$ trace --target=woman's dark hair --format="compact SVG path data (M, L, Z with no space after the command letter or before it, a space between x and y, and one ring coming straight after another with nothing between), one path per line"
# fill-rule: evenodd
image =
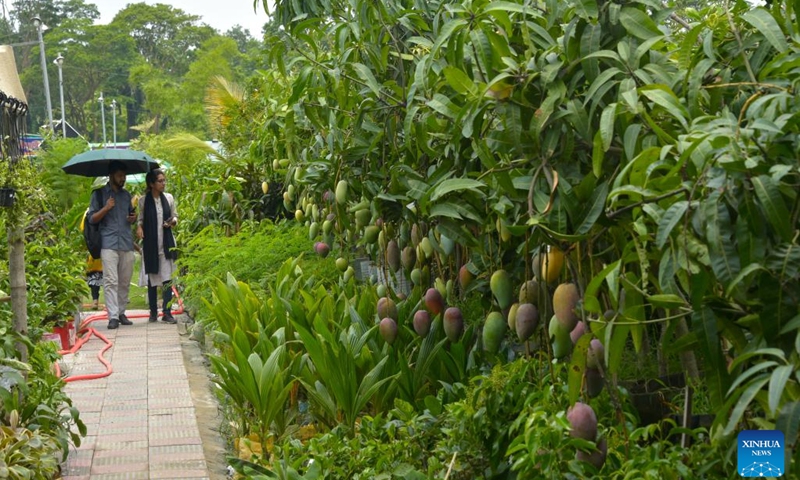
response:
M147 172L145 179L146 185L147 190L149 191L154 183L156 183L157 177L165 173L160 169L154 169Z

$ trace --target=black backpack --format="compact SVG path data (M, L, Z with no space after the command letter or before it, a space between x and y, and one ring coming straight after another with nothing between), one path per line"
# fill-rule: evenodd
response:
M84 221L84 231L83 229L85 244L90 254L93 258L97 259L101 258L101 250L102 246L100 230L100 225L90 223L89 212L87 210ZM93 190L93 195L99 196L100 204L102 208L102 194L101 189Z

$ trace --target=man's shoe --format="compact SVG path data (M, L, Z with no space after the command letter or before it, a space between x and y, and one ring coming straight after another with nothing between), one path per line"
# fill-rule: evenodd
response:
M117 329L119 325L119 323L117 319L110 319L108 325L107 329Z
M171 324L176 324L177 322L176 320L169 311L165 311L163 314L162 319L163 322Z
M119 319L119 323L122 325L133 325L133 322L129 320L125 314L120 314Z
M149 322L156 322L158 319L158 315L156 314L151 313L148 319Z

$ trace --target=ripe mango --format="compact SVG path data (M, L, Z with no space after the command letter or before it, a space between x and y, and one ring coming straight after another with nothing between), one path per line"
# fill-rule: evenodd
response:
M393 300L387 297L383 297L378 300L377 307L378 318L384 318L388 317L393 319L396 321L398 317L398 312L397 307Z
M427 310L435 316L442 312L444 309L444 300L440 292L435 288L429 288L426 292L424 299Z
M418 310L415 314L413 318L413 327L416 333L421 337L425 337L428 333L430 331L431 321L429 313L425 310Z
M537 278L549 284L551 284L557 281L563 267L565 258L563 252L556 247L550 246L544 255L540 254L535 255L533 259L533 269Z
M397 336L398 332L398 327L396 323L392 318L387 317L382 319L379 325L380 333L384 340L389 344L393 344Z
M505 309L511 305L512 301L512 293L510 276L505 270L501 269L494 272L490 280L490 288L500 308Z
M320 256L324 258L328 255L330 251L330 247L326 243L322 242L316 242L314 245L314 249L316 253Z
M303 210L299 209L298 208L295 212L295 218L297 221L302 223L304 221L305 217Z
M335 195L336 203L340 205L346 204L348 195L348 184L346 180L340 180L337 184L335 190Z
M516 332L519 340L523 342L528 340L534 333L539 321L539 313L537 307L530 303L524 303L519 305L516 314Z
M401 265L400 250L397 243L394 239L389 241L387 246L386 253L386 260L392 272L395 272L399 270Z
M591 406L581 402L577 402L567 411L567 419L571 425L570 433L572 437L579 438L590 441L595 441L597 434L597 418Z
M567 331L571 331L577 324L580 319L575 310L580 299L577 287L574 283L563 283L558 286L555 291L553 297L553 309L558 320L564 327Z
M591 340L589 347L587 351L586 364L587 368L592 368L597 369L604 364L604 347L600 340L596 338Z
M457 342L463 333L464 327L463 317L460 309L456 307L451 307L446 310L444 314L443 329L448 339L452 342Z
M605 437L602 437L596 444L597 449L591 453L587 453L581 450L576 450L576 460L589 463L599 470L603 467L607 456L607 442Z
M401 262L404 268L407 272L413 269L416 263L416 253L415 249L409 246L403 248L401 255Z
M263 194L265 195L267 194L269 189L269 185L268 182L264 181L263 180L261 187Z
M460 268L459 273L459 281L462 292L466 291L468 287L474 279L474 275L469 270L466 264Z
M587 395L591 398L598 396L602 391L604 384L604 380L599 370L594 368L587 368L584 373L585 374L586 386Z

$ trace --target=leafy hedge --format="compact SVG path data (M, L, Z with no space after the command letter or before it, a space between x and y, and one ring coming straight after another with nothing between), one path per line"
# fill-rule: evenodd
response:
M179 281L185 286L185 302L190 311L203 319L202 299L211 299L211 287L216 279L225 279L229 273L239 280L268 290L275 278L275 273L287 258L298 257L313 252L313 243L307 237L307 230L300 225L287 222L276 224L265 221L260 223L246 223L236 235L226 236L223 228L215 225L208 226L192 237L182 249L182 255L179 261L182 271L186 272ZM302 268L312 272L325 283L333 282L338 276L333 258L321 258L315 255L305 255L299 264Z

